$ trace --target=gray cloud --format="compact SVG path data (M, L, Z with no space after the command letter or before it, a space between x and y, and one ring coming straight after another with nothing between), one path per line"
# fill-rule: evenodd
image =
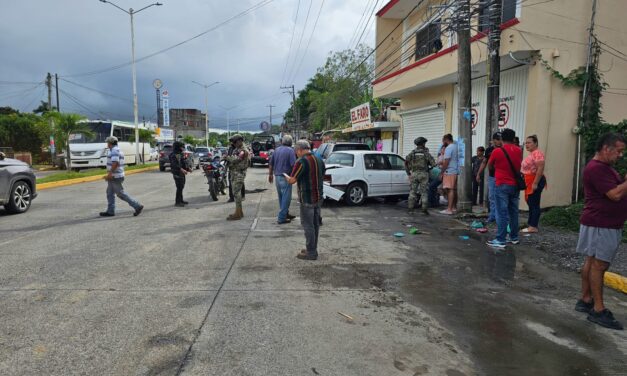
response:
M302 65L292 79L283 77L298 0L276 0L195 40L137 64L140 117L154 118L156 102L152 81L159 77L170 92L170 107L204 109L204 90L190 81L222 82L209 89L209 113L215 128L226 127L226 113L220 107L238 106L231 114L231 118L245 118L242 128L257 129L257 119L268 114L267 104L277 105L272 112L279 115L288 109L290 98L279 89L282 79L300 89L324 62L329 52L346 48L368 1L362 0L326 0L317 27ZM59 84L62 110L72 110L94 118L93 111L112 118L132 120L131 66L99 74L86 76L72 76L130 62L130 33L129 16L109 5L95 0L33 0L11 1L3 0L2 9L3 21L0 25L0 81L43 81L46 72L58 73L62 78ZM165 6L149 8L135 16L136 56L140 58L185 40L216 25L261 1L257 0L210 1L206 0L161 0ZM303 53L322 0L302 0L287 72L294 71ZM42 86L26 92L33 86L0 84L0 105L10 105L29 112L46 96ZM296 59L294 53L299 41L309 2L313 1L304 37ZM141 8L151 1L117 0L117 4L123 8ZM63 80L69 81L126 99L120 100L79 87ZM371 22L364 41L372 46L374 35L374 22ZM274 123L280 122L280 117L274 117ZM75 97L78 105L68 95Z

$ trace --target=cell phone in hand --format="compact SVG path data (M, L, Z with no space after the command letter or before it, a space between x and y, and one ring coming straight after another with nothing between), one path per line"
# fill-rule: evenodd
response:
M287 179L290 179L290 176L288 174L284 173L283 172L283 176Z

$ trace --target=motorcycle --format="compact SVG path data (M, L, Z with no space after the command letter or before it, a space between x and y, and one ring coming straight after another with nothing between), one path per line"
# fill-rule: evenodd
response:
M213 161L209 163L203 163L202 166L203 171L207 179L207 183L209 186L209 190L211 197L214 201L218 201L218 193L226 195L225 189L227 188L226 181L226 168L223 161L222 163L219 157L215 157Z

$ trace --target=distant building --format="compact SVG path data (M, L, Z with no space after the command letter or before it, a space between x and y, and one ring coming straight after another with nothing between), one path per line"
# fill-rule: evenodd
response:
M170 120L170 128L174 131L175 137L191 135L192 136L199 139L204 139L206 134L205 119L205 115L201 110L195 109L178 109L172 108L169 110Z

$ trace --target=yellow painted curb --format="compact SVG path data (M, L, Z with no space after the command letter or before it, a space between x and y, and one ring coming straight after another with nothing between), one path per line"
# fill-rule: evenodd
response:
M606 272L604 276L604 281L605 285L616 290L627 294L627 277L622 276L611 272Z
M37 191L42 190L60 187L95 181L102 180L104 175L98 175L90 176L82 178L70 179L53 182L37 184ZM126 170L125 175L130 175L148 171L159 169L159 165L139 169L127 171Z

